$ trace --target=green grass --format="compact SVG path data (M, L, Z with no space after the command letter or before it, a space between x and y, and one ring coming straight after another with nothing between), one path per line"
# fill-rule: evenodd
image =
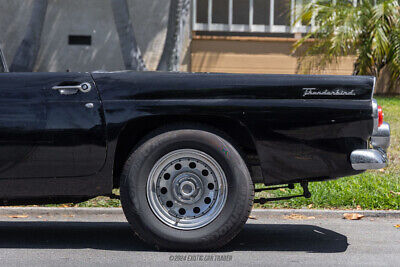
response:
M255 207L262 208L302 208L306 207L317 208L340 209L355 209L358 207L364 209L400 209L400 168L399 164L400 158L400 97L376 97L377 101L383 108L385 115L385 121L389 122L391 126L391 145L388 153L390 164L385 170L369 171L359 175L326 182L318 182L310 183L310 190L313 196L309 199L301 198L297 198L285 201L280 201L270 202L263 205L255 204ZM89 207L120 207L120 201L106 197L98 197L85 202L76 204L66 204L60 206ZM289 192L289 190L257 193L255 197L274 197L283 196L289 194L301 194L302 190L300 186L296 185L295 189ZM118 194L118 189L113 192ZM263 185L257 185L258 188Z

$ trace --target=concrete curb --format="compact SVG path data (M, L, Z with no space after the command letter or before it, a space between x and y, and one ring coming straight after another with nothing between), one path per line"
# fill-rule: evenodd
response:
M37 216L42 215L40 216L47 215L83 215L123 215L122 208L92 208L78 207L80 208L70 207L65 208L63 207L0 207L0 215L11 215L9 214L18 215L28 215Z
M300 214L306 216L313 216L317 218L342 218L344 213L356 213L361 214L367 217L397 218L400 218L400 211L370 210L328 210L306 209L252 209L252 216L269 218L275 218L293 214ZM93 215L123 215L122 208L78 208L70 207L66 208L52 207L0 207L0 215L30 215L34 216L53 215Z
M306 216L313 216L317 218L343 218L343 213L355 213L363 215L366 217L371 217L394 218L400 218L400 211L372 210L329 210L307 209L253 209L252 214L253 216L266 217L280 217L289 215L294 214L300 214Z

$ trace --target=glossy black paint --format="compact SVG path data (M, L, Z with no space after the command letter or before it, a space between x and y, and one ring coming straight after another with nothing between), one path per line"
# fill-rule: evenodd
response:
M352 169L349 160L350 152L358 148L365 148L373 127L371 115L371 99L374 82L373 77L345 76L253 75L182 73L146 73L120 72L118 73L94 73L93 76L102 97L109 136L109 150L111 156L120 131L126 124L144 118L149 121L153 118L166 117L165 124L173 123L175 119L191 121L190 117L209 118L209 123L217 119L220 124L239 123L250 135L260 160L265 184L278 184L305 179L314 180L329 179L358 173ZM347 92L354 90L355 95L311 96L303 96L304 92L303 88L320 88L332 91L343 90ZM227 125L221 126L225 130Z
M94 85L91 75L87 73L2 73L0 77L0 197L16 197L54 195L68 195L73 187L78 187L80 181L96 174L101 170L105 162L106 150L106 135L103 111L97 90L95 89L87 93L79 93L71 95L63 95L52 87L58 85L73 85L88 82ZM82 194L95 191L81 185ZM85 107L85 103L93 103L95 108L89 109ZM98 181L91 185L96 189Z
M8 147L7 154L14 149L18 152L14 157L1 159L0 188L5 184L10 190L0 189L0 198L63 196L91 196L110 193L113 185L113 173L118 178L119 169L127 153L138 140L154 128L179 122L199 122L209 124L226 132L246 151L253 151L258 157L266 184L279 184L302 180L324 180L355 174L349 162L350 152L358 148L365 148L373 129L371 98L374 81L373 77L349 76L264 75L187 73L139 72L125 72L103 73L91 73L62 73L0 74L0 141ZM60 83L85 81L97 85L89 94L61 95L49 88ZM304 88L314 88L318 91L337 93L330 95L304 95ZM95 104L95 109L87 110L83 105L89 101ZM132 142L125 144L124 139Z

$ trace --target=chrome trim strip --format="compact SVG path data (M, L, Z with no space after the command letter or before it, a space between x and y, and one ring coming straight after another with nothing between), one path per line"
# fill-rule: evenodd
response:
M387 157L384 151L375 149L360 149L352 152L350 156L350 160L353 168L355 170L380 169L383 168L387 166Z
M377 132L378 128L379 121L378 106L377 101L374 99L372 99L372 110L373 126L373 131L372 135L373 135Z
M373 81L373 85L371 95L371 99L373 99L373 96L375 92L376 88L375 89L376 85L376 78L374 75L373 79L374 77Z

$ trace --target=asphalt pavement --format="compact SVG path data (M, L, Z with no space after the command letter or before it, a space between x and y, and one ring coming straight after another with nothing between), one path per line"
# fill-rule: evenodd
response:
M254 212L241 233L227 246L219 251L203 253L159 252L145 245L133 235L122 213L116 209L110 213L88 213L82 212L74 213L72 209L67 212L54 212L50 209L46 212L39 213L14 210L0 213L0 266L154 266L178 264L241 266L245 265L274 266L400 266L400 229L394 226L400 224L400 216L385 217L367 216L357 221L341 219L340 212L327 216L323 213L309 214L289 211L285 213Z

